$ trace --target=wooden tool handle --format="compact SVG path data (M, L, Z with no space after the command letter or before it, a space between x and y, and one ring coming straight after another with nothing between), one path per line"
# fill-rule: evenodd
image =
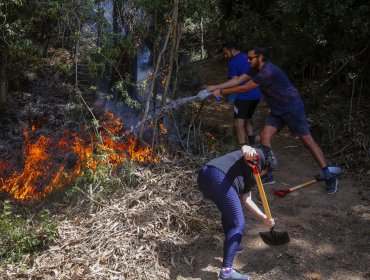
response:
M317 180L315 179L304 183L291 188L289 188L290 193L291 192L307 186L317 182Z
M272 219L271 213L270 210L266 196L262 183L260 175L257 168L254 168L253 171L258 188L259 192L263 205L265 213L268 219Z

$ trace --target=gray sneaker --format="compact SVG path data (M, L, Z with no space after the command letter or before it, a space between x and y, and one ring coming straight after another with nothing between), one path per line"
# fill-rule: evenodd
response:
M326 194L331 195L336 193L337 191L338 183L338 179L333 175L327 179L326 182Z
M228 273L224 273L223 270L220 271L218 280L230 279L231 280L249 280L249 278L247 274L241 274L236 271L237 270L231 269L232 270Z

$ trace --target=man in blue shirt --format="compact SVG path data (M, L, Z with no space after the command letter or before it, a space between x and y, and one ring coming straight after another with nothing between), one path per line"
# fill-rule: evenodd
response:
M238 145L246 145L246 137L247 135L249 145L255 145L255 136L253 126L251 120L257 106L261 98L261 92L259 88L254 88L254 89L233 95L233 94L227 96L227 101L232 102L235 98L234 105L234 120L237 136ZM235 43L231 42L224 43L223 51L224 57L230 60L228 64L228 78L231 80L236 79L243 74L251 70L247 60L247 55L239 50Z
M262 88L265 100L270 108L270 114L261 133L261 144L267 149L271 149L271 140L273 135L283 128L285 123L294 135L298 136L308 149L318 164L323 170L325 177L327 194L333 194L337 192L338 181L336 177L330 173L324 156L322 151L311 135L305 114L303 102L298 92L294 87L284 72L266 58L266 51L265 47L253 46L248 53L248 61L253 70L232 80L219 85L213 89L214 96L218 97L225 94L244 92L258 87ZM268 182L271 177L271 173L266 177ZM246 81L248 83L241 84Z

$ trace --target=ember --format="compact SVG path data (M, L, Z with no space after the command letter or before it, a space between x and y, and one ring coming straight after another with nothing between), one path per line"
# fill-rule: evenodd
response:
M2 171L10 169L10 164L7 162L3 162L5 161L0 160L0 171Z
M102 129L99 131L100 135L90 135L84 139L75 132L65 131L62 133L56 133L54 137L48 137L41 135L36 141L32 141L30 135L30 131L34 132L35 126L23 130L24 139L25 143L23 152L24 164L22 173L16 171L6 178L0 178L0 191L4 191L8 193L16 199L21 200L41 199L53 191L61 188L69 184L77 177L83 175L86 168L95 171L99 168L116 167L128 159L143 163L155 163L159 160L150 148L139 145L134 137L129 134L123 142L119 135L122 131L123 125L121 119L117 119L110 113L105 115L106 119L102 123ZM0 161L0 176L4 177L3 173L15 167L8 161ZM96 156L97 153L104 156Z
M163 87L165 87L167 83L168 79L168 73L170 69L170 66L171 65L167 64L162 71L163 78L162 79L161 83Z
M159 126L160 130L161 135L162 134L166 134L167 133L167 129L164 125L163 122L160 122Z
M146 79L147 82L151 81L152 79L153 81L154 76L154 72L152 71L150 71Z
M33 119L29 120L29 125L32 132L36 131L45 121L45 117L43 117L37 120L35 120Z
M215 137L210 133L208 132L206 132L204 133L205 137L205 142L209 145L211 146L212 150L215 150L216 149L216 145L217 141Z

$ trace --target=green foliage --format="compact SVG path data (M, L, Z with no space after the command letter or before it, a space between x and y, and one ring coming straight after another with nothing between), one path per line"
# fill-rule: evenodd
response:
M1 0L0 3L0 20L2 23L0 26L0 38L1 36L0 44L2 51L3 55L8 56L8 61L19 59L24 59L28 58L31 54L35 53L36 48L29 36L29 34L31 31L29 21L24 19L24 15L28 12L27 5L22 1L18 1L14 0L10 1L5 1Z
M121 102L129 106L129 107L138 109L142 106L139 103L131 98L127 89L127 87L130 83L130 75L127 74L123 77L125 78L121 80L116 83L116 88L119 93L121 93Z
M146 9L149 13L168 13L171 9L171 2L173 1L165 0L140 0L138 1L130 1L138 8L142 8Z
M137 187L139 183L139 177L134 173L138 172L138 170L137 165L133 161L128 159L128 160L117 169L117 172L118 176L125 185L129 187Z
M86 167L83 177L81 177L77 183L77 185L83 184L83 185L91 183L102 182L106 181L111 175L114 168L112 164L109 163L108 157L108 153L107 152L103 153L101 152L94 155L93 154L93 159L101 162L95 170Z
M332 0L328 1L281 0L257 3L259 1L233 1L233 14L225 24L224 36L238 41L244 48L248 48L252 43L261 42L269 47L272 58L275 63L286 68L290 77L295 78L302 77L302 71L311 65L311 73L321 77L344 63L349 58L366 46L370 38L369 26L370 20L368 16L370 9L370 5L355 0L341 1Z
M217 0L204 1L204 0L199 1L195 0L189 0L185 1L180 1L179 14L180 21L184 23L185 32L182 47L186 50L185 53L193 53L193 56L199 56L202 45L202 37L203 39L203 47L209 55L217 53L219 49L216 43L220 41L222 35L220 32L219 25L221 17L221 12L219 8L219 1Z
M101 160L101 163L95 170L85 167L84 174L76 180L71 188L65 190L65 199L73 201L79 198L75 195L80 193L80 190L87 193L90 193L92 186L98 185L102 186L99 190L94 192L94 200L99 197L103 198L113 193L120 191L124 188L131 187L137 187L140 178L136 175L137 167L136 163L128 159L117 167L114 166L108 162L108 154L101 153L93 156L96 159ZM121 185L121 189L117 188Z
M81 37L80 30L82 22L86 22L88 13L93 5L92 1L83 0L79 1L69 0L61 1L51 0L40 2L41 1L0 0L0 44L2 55L6 57L7 64L5 65L8 79L16 81L29 66L31 62L39 62L47 52L49 47L57 46L58 47L63 46L72 48L75 43L80 41ZM59 69L64 73L70 72L66 64L61 64ZM68 46L64 43L68 41Z
M72 67L71 63L64 61L58 61L60 62L56 64L56 66L57 70L63 74L67 75L71 74L72 70L73 70Z
M97 80L102 77L107 70L107 66L108 66L107 62L108 58L102 52L102 48L98 47L92 47L87 53L87 54L90 58L89 66L90 72L96 80Z
M20 261L24 258L26 254L30 254L35 253L47 246L52 240L54 240L57 234L57 224L51 220L50 213L46 210L42 210L35 216L31 218L27 218L14 212L9 201L5 201L3 210L0 214L0 268L7 264Z

